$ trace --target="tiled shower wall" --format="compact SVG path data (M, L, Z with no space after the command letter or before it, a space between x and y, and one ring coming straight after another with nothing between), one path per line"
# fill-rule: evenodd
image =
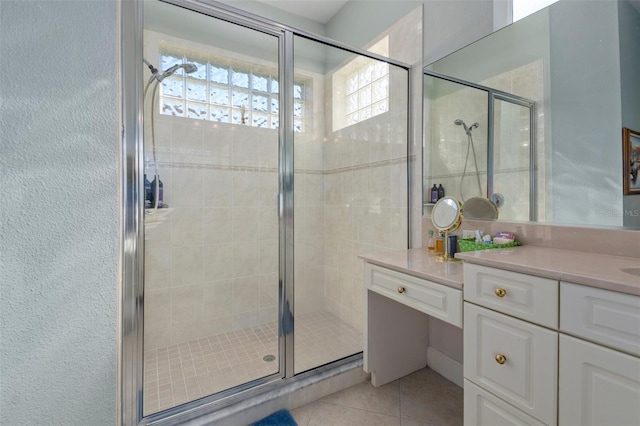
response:
M164 186L164 203L170 206L145 216L145 349L152 349L271 322L278 319L279 229L277 211L279 148L278 130L161 115L156 110L155 128L158 171ZM324 308L324 274L321 266L324 252L323 230L324 226L323 195L322 148L324 128L313 122L323 123L322 107L323 78L308 72L302 77L308 81L305 132L295 134L296 185L295 190L296 230L295 237L296 302L304 313ZM158 40L164 37L176 44L175 38L145 30L145 57L157 58ZM145 158L151 158L150 95L145 110ZM203 48L186 40L180 40L179 45L189 48ZM152 181L153 167L147 166L145 171Z
M486 195L487 169L487 97L476 89L464 88L428 102L425 106L427 127L431 131L425 134L426 157L425 168L425 196L428 203L429 189L434 183L443 185L447 194L462 200L479 195L472 152L470 150L466 173L463 180L463 173L468 143L463 127L454 125L454 120L460 118L470 125L477 121L481 126L472 132L480 176L482 195ZM502 134L496 130L494 164L494 192L500 192L505 198L505 204L500 210L500 218L506 220L529 221L528 207L529 167L528 146L523 146L524 141L528 140L528 115L524 117L501 114L499 107L496 111L496 129L502 129ZM544 142L544 90L542 82L543 68L542 62L538 61L515 69L479 83L481 84L536 101L536 150L539 159L545 159ZM537 199L537 211L545 211L544 206L548 199L545 189L545 161L539 161L536 171Z
M168 116L157 116L156 123L157 160L159 164L159 174L164 184L164 201L169 207L147 215L145 227L145 349L151 349L259 324L277 319L278 269L278 221L276 203L278 188L277 131Z
M159 172L164 185L164 202L171 206L146 217L145 349L151 349L263 323L276 318L278 274L277 179L277 131L157 115L156 132ZM362 330L363 308L363 287L362 264L356 255L367 252L406 249L408 240L407 169L407 73L390 67L390 110L386 113L333 133L330 117L332 96L331 76L305 75L313 81L308 87L305 132L294 134L295 290L295 314L327 310L357 329ZM418 10L389 31L392 56L409 63L421 63L421 32L422 10Z
M415 165L416 157L408 154L407 134L408 106L410 98L407 88L409 74L390 65L389 85L390 107L388 112L334 132L330 120L326 124L327 140L324 151L325 183L325 278L326 294L325 301L327 309L358 330L363 330L364 307L363 266L357 255L366 253L408 249L408 165ZM421 75L422 52L422 8L417 8L380 36L389 36L389 56L409 64L417 64L417 70ZM327 105L331 105L332 100L331 73L327 78ZM419 179L414 185L420 186Z

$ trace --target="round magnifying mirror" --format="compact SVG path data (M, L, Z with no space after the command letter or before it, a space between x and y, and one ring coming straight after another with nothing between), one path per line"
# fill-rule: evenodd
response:
M465 219L480 220L496 220L498 217L498 208L492 201L484 197L472 197L464 202L463 208L463 212Z
M437 202L433 208L431 217L434 227L440 231L451 231L459 226L461 219L461 207L459 202L455 198L449 197L443 197Z

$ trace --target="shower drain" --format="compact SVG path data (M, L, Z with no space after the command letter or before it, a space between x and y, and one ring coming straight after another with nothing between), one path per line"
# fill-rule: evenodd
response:
M266 355L263 357L263 361L267 362L271 362L275 360L276 359L275 355L269 354L270 355Z

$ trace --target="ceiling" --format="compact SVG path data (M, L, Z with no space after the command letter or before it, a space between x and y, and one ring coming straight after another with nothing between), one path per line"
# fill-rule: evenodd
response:
M325 24L341 9L348 0L256 0L268 5L285 11L320 23Z
M258 1L299 16L324 24L328 23L331 18L350 0L256 0ZM631 5L640 12L640 0L628 0Z

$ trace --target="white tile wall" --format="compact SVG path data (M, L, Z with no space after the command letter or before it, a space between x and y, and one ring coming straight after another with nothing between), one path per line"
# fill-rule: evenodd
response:
M324 242L325 246L324 264L325 302L327 310L359 331L363 330L363 266L357 255L369 252L407 249L408 240L407 127L408 100L407 85L408 74L390 66L390 111L332 133L328 122L324 154L325 220ZM421 50L405 52L408 46L421 46L421 8L389 30L391 56L409 63L419 62ZM332 98L331 79L327 79L327 99L330 106Z
M164 200L170 207L146 217L145 349L149 350L259 325L276 319L278 302L278 221L276 208L278 153L277 131L236 126L157 115L156 139L160 174L164 184ZM362 330L363 307L362 286L362 265L356 256L366 252L406 249L408 237L407 172L407 73L391 68L390 85L391 107L389 112L334 133L326 109L331 100L330 77L308 74L314 80L305 133L295 133L295 315L302 315L327 310L358 331ZM421 62L421 12L419 8L409 24L401 23L390 32L392 55L409 63Z
M275 195L278 191L277 168L277 132L166 116L156 116L158 142L157 157L161 179L164 184L164 202L170 206L146 216L145 243L145 347L151 349L258 325L262 322L275 320L277 315L278 223Z

